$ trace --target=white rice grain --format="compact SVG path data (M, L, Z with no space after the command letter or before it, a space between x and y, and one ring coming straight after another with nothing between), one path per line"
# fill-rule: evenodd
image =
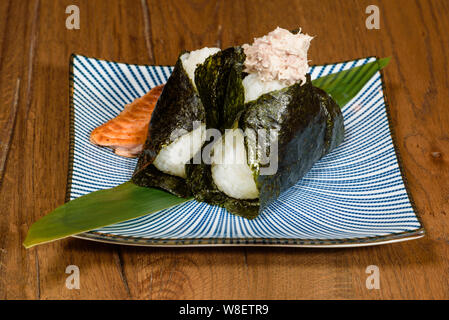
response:
M212 177L219 190L223 192L230 197L238 199L255 199L259 197L259 193L253 176L253 172L248 165L243 133L239 128L232 130L227 130L224 136L219 139L214 145L212 151L212 164L211 169L212 173Z

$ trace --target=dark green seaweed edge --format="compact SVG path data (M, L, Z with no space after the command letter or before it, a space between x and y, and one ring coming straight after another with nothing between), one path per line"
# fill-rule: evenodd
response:
M380 70L382 87L389 128L396 157L403 181L409 200L420 225L419 229L381 236L358 238L326 239L325 240L317 239L262 238L204 238L192 239L187 238L183 239L143 238L129 237L91 231L72 236L80 239L96 241L120 245L161 246L205 246L222 245L226 246L239 245L244 245L293 246L309 246L324 247L362 245L374 245L377 243L397 240L402 241L410 240L422 237L426 234L423 224L421 216L418 212L415 202L411 194L399 150L397 146L395 133L392 124L390 109L386 93L383 70ZM68 170L65 202L70 201L70 196L72 184L74 157L74 113L73 92L74 94L73 64L75 56L90 57L73 53L70 55L69 74L69 119L70 123L69 128L69 149ZM326 65L350 62L356 60L371 58L379 59L376 55L367 57L357 58L339 62L327 63L319 66L327 67ZM141 65L150 67L155 65Z

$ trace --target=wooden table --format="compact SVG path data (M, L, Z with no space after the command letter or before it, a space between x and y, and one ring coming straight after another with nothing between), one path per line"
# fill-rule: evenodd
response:
M248 1L104 0L89 1L73 0L1 0L0 5L0 138L1 142L0 165L2 172L0 198L0 299L293 299L449 299L449 157L449 81L448 76L449 50L449 1L375 0L351 1L322 0ZM393 57L385 71L386 89L391 107L393 124L410 189L427 232L426 237L420 240L372 247L344 249L260 248L243 247L219 248L141 248L101 244L71 238L26 250L21 246L27 231L34 221L64 202L68 164L69 118L68 87L69 55L75 53L116 61L140 64L173 64L181 50L212 46L226 47L247 42L272 30L278 25L291 30L301 25L303 31L316 36L308 53L314 65L374 55ZM65 27L66 6L77 4L80 10L80 30L70 30ZM367 30L365 8L372 3L380 8L380 30ZM370 265L378 265L380 272L380 290L367 290L365 269ZM80 289L66 289L67 265L78 265L80 270Z

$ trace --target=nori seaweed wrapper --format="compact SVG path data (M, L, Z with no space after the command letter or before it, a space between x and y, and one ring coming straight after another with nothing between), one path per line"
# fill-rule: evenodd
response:
M313 86L310 79L310 75L307 75L307 82L303 85L295 84L282 90L269 93L261 96L255 101L249 102L246 106L246 110L239 121L239 126L244 129L278 129L277 144L277 157L272 158L277 161L277 173L264 175L259 173L265 165L256 168L256 183L260 193L259 198L261 210L278 198L280 194L298 182L312 167L319 159L330 152L343 141L344 137L343 117L340 108L330 96L320 89ZM258 154L271 147L258 144L250 146L247 137L245 137L248 152L251 147Z
M244 91L242 81L242 74L243 66L246 56L241 47L231 47L215 54L207 58L204 63L198 66L195 71L195 83L204 106L206 113L206 127L218 129L221 131L226 128L230 128L234 122L238 113L244 107Z
M246 134L245 141L248 156L253 155L258 155L248 162L254 173L256 184L259 190L259 200L242 200L231 198L219 190L213 181L211 173L211 166L204 164L189 164L186 168L188 178L187 182L197 200L224 207L230 212L250 219L254 218L283 192L295 184L303 177L320 158L330 152L343 141L344 133L343 118L339 107L329 95L320 89L312 86L309 74L304 85L295 84L281 90L268 93L261 96L256 100L245 103L244 110L239 113L237 119L238 127L245 132L253 130L264 129L268 133L276 129L277 157L270 153L273 145L270 138L261 143L253 143ZM264 168L274 164L277 169L273 174L261 174ZM260 153L271 159L271 164L260 163Z
M191 192L183 178L167 174L160 171L152 164L162 147L166 146L172 142L176 137L171 134L175 132L189 132L193 130L195 121L205 122L205 111L200 97L191 80L185 71L180 58L179 57L171 75L166 83L153 111L149 126L148 136L138 162L131 181L140 186L160 188L182 197L190 196Z

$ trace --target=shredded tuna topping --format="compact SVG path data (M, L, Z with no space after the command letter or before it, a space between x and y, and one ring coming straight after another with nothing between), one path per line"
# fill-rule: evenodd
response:
M246 55L245 65L245 72L252 73L256 73L262 81L270 81L277 80L286 85L290 85L299 82L303 85L306 81L306 74L309 68L307 57L307 52L309 48L312 37L306 34L302 34L300 30L296 35L287 30L277 27L275 30L260 38L255 38L252 45L246 44L242 46Z

